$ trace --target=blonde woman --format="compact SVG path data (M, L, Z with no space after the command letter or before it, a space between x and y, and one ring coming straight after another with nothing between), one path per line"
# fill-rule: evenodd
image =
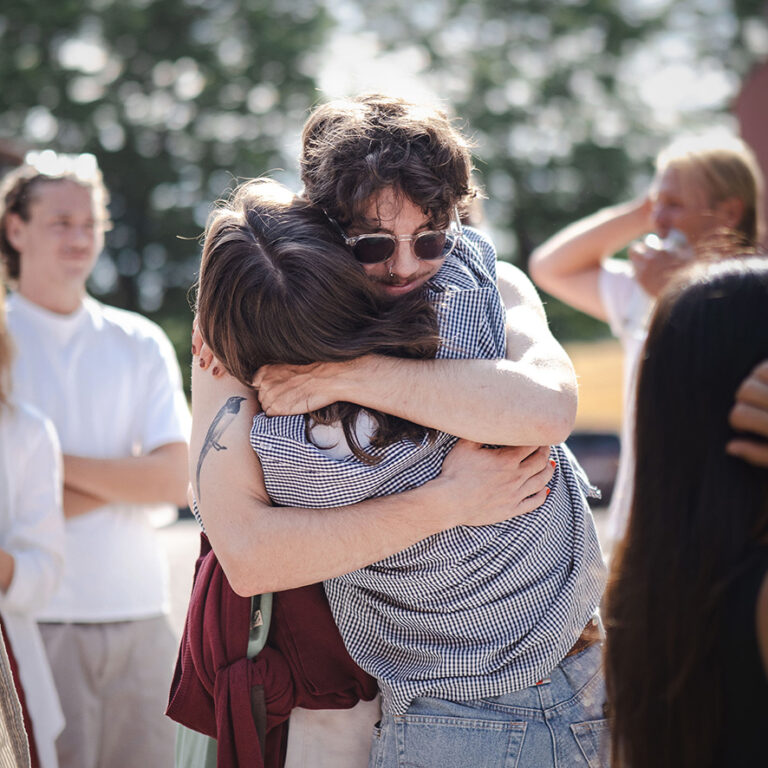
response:
M64 721L52 676L35 618L35 611L44 605L57 586L63 559L64 533L61 500L61 462L59 445L53 426L36 411L11 398L10 377L11 345L5 322L5 293L0 283L0 618L8 652L16 669L15 680L19 697L23 701L33 767L57 768L55 741L63 727Z
M551 237L532 253L529 266L531 277L543 290L577 309L607 322L624 349L624 420L621 437L621 452L616 485L610 504L609 548L622 537L628 518L632 492L635 380L650 317L657 297L679 269L695 258L716 258L749 252L764 236L764 223L761 218L763 187L762 174L752 151L737 137L718 134L681 137L660 152L656 160L656 175L647 193L636 200L607 208L580 220ZM629 261L612 256L629 245ZM646 234L645 242L637 241Z

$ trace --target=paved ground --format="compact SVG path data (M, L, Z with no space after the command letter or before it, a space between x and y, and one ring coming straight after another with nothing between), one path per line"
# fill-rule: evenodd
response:
M180 637L183 627L191 587L194 564L199 550L199 528L196 522L190 519L183 519L159 530L160 535L168 554L170 564L172 609L171 620L176 633ZM606 515L604 509L595 509L595 518L599 535L604 528Z
M159 534L168 554L170 566L171 609L171 620L178 637L181 637L191 587L194 566L199 550L199 527L196 521L191 519L182 519L159 530Z

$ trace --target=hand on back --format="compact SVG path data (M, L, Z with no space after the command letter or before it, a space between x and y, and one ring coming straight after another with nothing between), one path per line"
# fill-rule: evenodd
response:
M450 490L451 503L459 510L458 524L471 525L485 525L503 521L532 511L543 504L549 492L547 485L554 473L554 464L549 458L549 447L510 447L486 448L477 443L460 440L444 461L440 478L433 482L443 482Z

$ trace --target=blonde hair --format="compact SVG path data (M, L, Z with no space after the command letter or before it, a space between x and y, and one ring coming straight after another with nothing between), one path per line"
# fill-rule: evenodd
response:
M11 365L13 354L13 346L6 322L5 299L5 289L1 280L0 283L0 407L9 403L11 384Z
M754 154L744 141L732 135L714 134L703 134L681 137L673 142L659 153L656 163L657 172L662 173L670 167L681 171L707 194L707 202L712 205L731 198L736 198L744 203L744 211L736 232L745 240L745 245L753 246L760 242L764 233L763 208L764 183L761 170Z
M0 260L4 267L6 281L10 281L12 287L19 277L21 255L8 239L6 229L9 214L15 214L28 222L30 215L30 207L40 186L63 181L71 181L91 190L99 222L106 232L112 226L108 209L109 195L95 157L88 153L77 155L61 154L48 149L41 152L27 152L24 164L8 173L0 186Z

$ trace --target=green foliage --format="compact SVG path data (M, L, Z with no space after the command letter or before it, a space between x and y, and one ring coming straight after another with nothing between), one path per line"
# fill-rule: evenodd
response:
M309 106L318 98L315 81L322 63L322 47L333 26L330 8L350 27L373 32L385 49L416 48L426 56L425 78L474 132L479 175L489 195L484 210L497 238L501 256L524 265L531 250L564 225L600 207L642 192L650 176L653 154L668 138L669 123L651 114L640 90L658 62L640 54L665 47L674 34L696 53L691 66L716 64L738 77L754 62L748 43L765 17L763 0L703 3L692 0L441 0L340 0L317 3L310 0L131 0L3 0L0 17L0 138L17 140L22 147L94 152L98 157L112 195L115 226L92 282L92 291L110 303L147 312L164 324L184 361L188 360L189 294L199 257L199 236L212 203L238 178L270 173L295 186L295 141ZM606 329L553 301L547 306L555 330L565 338L591 336Z
M702 3L691 0L649 2L604 0L425 0L417 4L399 0L372 0L368 17L387 20L375 28L385 47L395 51L407 40L420 46L428 55L427 71L433 89L474 132L479 174L488 194L484 212L497 235L501 256L524 266L532 249L565 225L600 208L640 194L647 188L656 151L670 139L671 114L655 113L643 88L687 49L689 71L723 71L736 79L745 73L755 58L742 43L747 26L763 21L766 2ZM547 309L554 329L563 338L590 337L607 331L605 327L551 299ZM712 123L712 107L682 115L686 93L680 93L681 115L675 115L678 128L699 127ZM719 110L728 108L724 98Z
M237 179L295 167L294 153L286 147L286 136L297 135L308 108L316 97L312 55L322 43L330 22L323 8L306 0L283 0L267 3L256 0L54 0L33 3L5 0L0 10L0 136L20 141L22 147L48 147L67 152L92 152L98 157L111 195L115 227L108 237L107 250L94 275L91 290L106 301L153 315L170 331L182 360L188 359L190 316L187 294L199 259L198 241L212 203Z

